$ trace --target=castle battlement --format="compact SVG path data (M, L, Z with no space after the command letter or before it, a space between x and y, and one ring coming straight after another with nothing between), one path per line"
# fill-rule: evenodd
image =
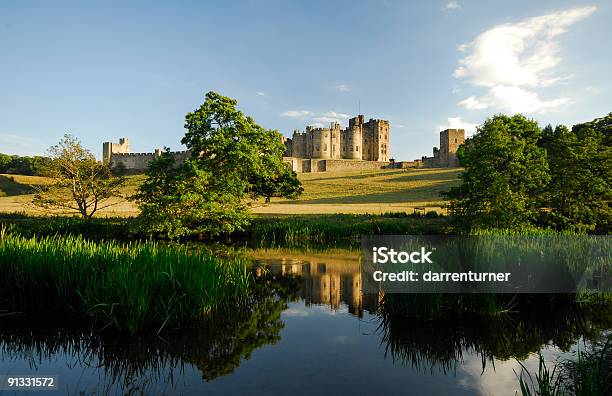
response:
M142 171L147 168L148 163L161 156L163 149L157 148L152 152L142 153L131 153L129 140L126 138L120 138L119 143L109 142L104 142L103 147L102 158L103 162L108 164L112 167L121 166L127 170L134 171ZM178 164L182 163L191 156L190 150L171 152Z

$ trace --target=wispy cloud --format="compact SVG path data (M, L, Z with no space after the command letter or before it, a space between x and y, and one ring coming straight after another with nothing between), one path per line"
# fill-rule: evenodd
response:
M312 112L307 110L289 110L282 113L281 112L281 116L296 118L303 118L312 115Z
M554 12L546 15L528 19L518 23L508 23L495 26L477 36L472 42L460 45L457 50L466 54L460 61L454 73L455 78L466 79L472 86L488 88L488 93L481 97L471 96L458 103L468 109L477 109L492 108L529 113L539 113L558 109L570 103L571 99L567 97L548 99L541 99L536 89L553 85L562 79L555 70L561 61L560 46L557 40L560 35L566 32L570 26L594 13L597 7L589 6Z
M449 1L445 4L447 5L443 8L446 10L456 10L461 9L461 5L456 1Z
M347 84L342 84L344 83L335 85L335 89L340 92L347 92L351 91L351 86Z
M41 145L41 141L21 135L10 133L4 133L0 132L0 147L3 147L0 151L5 154L33 155L42 153L44 150Z
M446 124L437 126L435 130L437 132L447 129L464 129L467 135L472 135L476 130L478 124L466 122L461 119L461 117L449 117Z
M341 123L344 121L349 119L351 117L345 113L341 113L333 111L329 111L311 119L317 124L329 124L332 122L336 122Z
M255 93L259 96L266 96L266 93L261 91L259 91Z
M281 116L294 118L303 120L306 125L317 127L327 127L330 123L335 122L342 124L346 122L350 117L350 115L345 113L334 111L330 111L319 113L315 113L308 110L289 110L281 113Z

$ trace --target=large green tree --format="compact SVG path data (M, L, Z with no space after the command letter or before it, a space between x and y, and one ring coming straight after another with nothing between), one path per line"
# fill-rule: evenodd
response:
M187 131L182 141L193 154L184 164L177 164L168 150L157 160L150 163L146 178L135 197L141 208L141 216L149 230L173 238L191 234L215 235L241 229L248 224L250 216L245 202L247 198L294 197L302 191L296 176L281 159L284 149L281 135L277 131L264 129L236 108L237 101L210 91L201 107L187 114L185 126Z
M554 129L548 127L544 129L541 144L547 151L551 180L547 188L546 203L550 209L545 219L548 224L561 229L576 229L586 231L609 232L611 219L610 202L612 198L612 150L610 139L612 135L612 113L606 117L574 126L571 131L564 126L558 126Z
M248 215L239 199L227 185L214 183L215 178L213 174L202 169L193 159L189 159L183 164L177 164L174 157L167 147L160 157L150 163L146 172L146 178L133 198L140 204L140 219L147 233L157 234L172 239L186 235L197 234L210 236L230 232L247 224L249 219Z
M460 163L465 169L461 176L463 182L461 186L452 189L447 195L450 199L450 212L457 227L463 230L478 228L518 228L531 224L538 216L545 189L549 179L546 151L537 145L542 133L537 123L519 114L512 117L504 115L496 115L483 123L472 138L467 139L459 154Z
M243 198L248 194L254 199L262 197L269 198L273 196L286 197L295 197L301 193L301 187L296 174L283 163L282 156L285 150L281 135L278 131L266 129L256 124L252 118L245 115L236 108L237 101L214 92L208 92L204 103L199 109L187 114L185 127L187 131L182 141L191 151L194 158L202 169L215 174L214 183L229 186L237 197Z

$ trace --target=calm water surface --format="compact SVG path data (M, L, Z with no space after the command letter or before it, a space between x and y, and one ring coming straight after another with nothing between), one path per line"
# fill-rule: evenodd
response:
M549 362L585 346L584 338L606 329L589 322L590 334L583 334L574 317L563 312L534 313L530 318L516 318L494 323L457 322L428 324L406 321L383 324L377 314L378 296L362 296L357 252L335 251L324 253L305 253L280 251L252 251L262 286L249 311L229 313L209 324L186 331L170 331L162 336L131 338L98 332L68 321L5 319L0 326L0 374L57 375L59 384L58 394L435 394L513 395L517 389L517 374L521 368L519 361L532 370L537 370L539 350Z

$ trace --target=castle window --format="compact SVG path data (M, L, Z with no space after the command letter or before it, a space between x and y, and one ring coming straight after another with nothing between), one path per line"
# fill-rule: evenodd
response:
M359 151L359 147L357 145L356 147L356 151L358 152Z
M457 138L455 138L454 141L454 143L457 143Z
M327 146L328 145L324 144L323 149L325 151L327 151Z

